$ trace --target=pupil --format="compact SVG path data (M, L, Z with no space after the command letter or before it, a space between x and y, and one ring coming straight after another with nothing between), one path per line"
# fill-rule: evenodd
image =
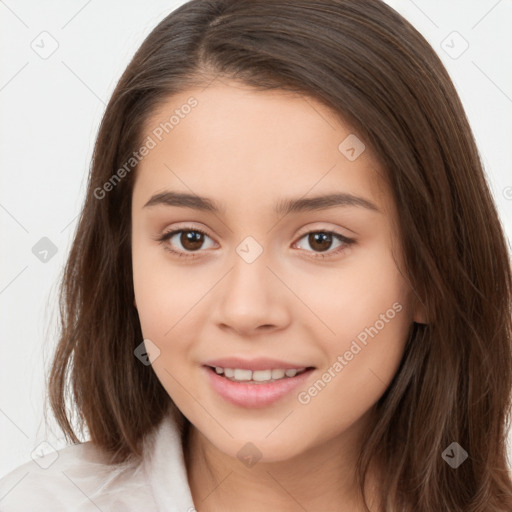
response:
M314 233L309 235L309 242L311 247L315 249L315 244L319 244L319 247L316 247L318 250L323 251L328 250L332 241L332 235L325 233ZM327 245L324 243L327 242Z
M180 243L188 250L192 250L200 248L203 242L202 238L203 234L199 232L192 231L182 232Z

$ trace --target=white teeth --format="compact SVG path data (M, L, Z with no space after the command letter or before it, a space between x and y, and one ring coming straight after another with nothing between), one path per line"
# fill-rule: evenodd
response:
M239 369L235 369L234 372L234 379L240 381L246 381L251 380L252 376L252 372L251 370Z
M215 367L215 372L220 375L222 374L230 380L241 381L269 382L286 378L294 377L298 374L303 372L306 368L292 369L272 369L253 371L245 369L233 369L229 368Z
M273 380L274 379L279 379L284 377L285 375L285 370L279 369L273 369L271 375Z
M255 371L251 373L253 373L252 378L255 381L267 381L271 379L272 377L272 371L270 370L262 370L260 371Z

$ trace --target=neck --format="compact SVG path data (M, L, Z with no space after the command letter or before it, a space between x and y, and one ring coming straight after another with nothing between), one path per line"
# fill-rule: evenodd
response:
M326 442L288 460L275 462L258 461L253 467L248 467L217 449L203 434L190 424L184 440L184 450L189 484L197 512L229 511L260 512L263 508L285 512L325 510L332 510L335 502L335 509L340 512L361 512L366 511L357 481L355 471L357 455L361 444L361 428L353 428ZM368 471L367 499L371 512L378 512L377 477L378 473L374 462Z

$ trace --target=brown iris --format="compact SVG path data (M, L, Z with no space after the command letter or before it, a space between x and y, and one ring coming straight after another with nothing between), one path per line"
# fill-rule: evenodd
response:
M332 243L332 235L328 233L320 232L310 233L308 236L308 242L313 249L317 249L320 251L324 251L329 249Z

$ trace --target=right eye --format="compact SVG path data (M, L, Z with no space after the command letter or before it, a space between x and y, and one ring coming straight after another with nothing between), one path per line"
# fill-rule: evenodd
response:
M178 230L174 230L164 233L158 239L159 242L164 243L164 249L181 257L183 256L188 257L197 257L193 253L198 251L204 243L204 237L210 238L205 232L198 228L186 227ZM177 238L182 248L178 250L173 249L171 244L165 243L163 242L171 241L177 234L182 234ZM192 254L187 254L188 252L192 252Z

